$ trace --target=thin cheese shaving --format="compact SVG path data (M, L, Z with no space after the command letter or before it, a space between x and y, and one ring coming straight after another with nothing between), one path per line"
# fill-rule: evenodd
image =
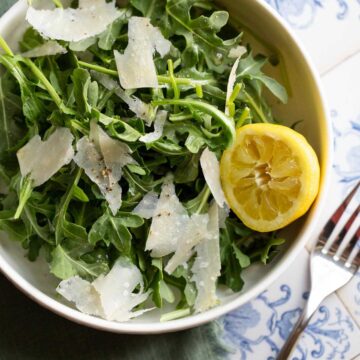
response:
M150 143L156 141L162 137L164 126L168 115L167 111L161 110L157 113L154 123L154 131L140 137L139 140L144 143Z
M128 146L117 140L113 139L104 132L95 122L91 122L90 136L81 138L77 143L77 151L74 160L78 166L82 168L90 179L96 184L107 201L112 212L115 215L121 206L122 190L118 182L121 178L122 174L122 168L127 164L136 163L130 155L130 150Z
M130 110L134 112L139 118L145 121L148 126L150 126L154 118L155 109L149 104L144 103L140 99L135 96L131 96L126 93L120 86L118 82L114 81L112 78L107 75L101 74L97 72L93 71L91 73L94 79L110 91L112 91L128 105Z
M128 25L128 34L129 42L124 54L120 54L116 49L114 53L120 81L121 85L124 89L151 88L158 88L158 83L155 65L153 58L155 50L163 57L170 51L171 42L165 39L158 28L151 26L150 19L142 17L130 17Z
M230 50L228 56L230 58L241 58L242 56L243 55L247 53L247 51L246 47L239 45Z
M217 159L216 155L207 148L203 152L200 158L200 162L201 166L206 182L209 187L214 198L218 205L222 208L226 202L225 196L221 186L220 177L220 171L219 162Z
M107 26L117 19L122 14L116 9L114 0L108 3L104 0L80 0L78 9L68 8L57 8L50 10L39 10L30 6L27 10L26 19L35 30L36 30L45 38L75 42L80 41L99 34L106 30Z
M201 215L193 214L186 225L182 230L183 234L180 239L175 253L166 266L164 270L170 274L174 272L177 267L183 264L189 260L192 256L194 247L200 243L207 235L207 229L209 218L208 214Z
M132 212L133 213L146 219L149 219L153 217L158 203L159 199L157 194L153 192L148 192L143 198L134 209Z
M78 276L76 276L63 281L62 281L57 288L56 291L66 299L71 302L74 302L77 308L82 312L86 314L104 317L104 315L99 295L92 285L92 284L87 281L82 279Z
M163 184L161 194L155 210L146 245L146 250L151 250L151 257L159 257L164 256L176 251L179 241L183 234L183 230L186 226L189 220L186 210L181 203L175 192L175 187L172 181L169 177Z
M218 299L216 295L216 282L221 273L221 261L220 256L219 233L218 207L216 203L213 203L209 211L209 216L208 235L200 244L196 246L195 250L197 254L196 258L191 270L193 274L192 279L195 282L197 290L197 295L194 306L196 312L203 312L218 304Z
M98 316L111 321L123 322L140 315L152 309L141 310L133 312L132 310L138 305L144 302L148 297L150 292L144 292L143 279L140 270L126 258L119 258L116 262L110 272L105 276L101 275L92 283L84 280L77 276L68 279L61 282L56 291L69 301L74 302L77 308L84 313ZM135 294L133 290L140 288Z
M41 45L21 54L23 57L32 58L40 57L45 56L51 56L59 54L63 54L67 53L67 49L59 44L59 43L53 40L50 40Z
M225 113L226 115L230 115L230 112L228 103L234 89L234 87L236 80L236 72L239 65L240 57L235 61L235 62L231 70L228 81L227 87L226 102Z
M17 152L17 156L22 176L24 177L30 174L30 177L33 181L33 186L36 187L41 185L51 178L62 167L70 162L74 155L74 151L72 145L74 138L69 129L61 127L59 127L49 137L46 141L42 141L39 135L34 136L28 143Z

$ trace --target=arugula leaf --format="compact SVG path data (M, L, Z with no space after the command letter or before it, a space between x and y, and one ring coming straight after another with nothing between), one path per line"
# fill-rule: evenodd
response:
M4 211L0 211L0 230L6 232L10 239L15 241L24 242L29 236L29 232L28 232L26 227L22 221L20 220L14 220L13 216L13 212L9 210L2 210Z
M132 248L131 239L132 241L132 236L128 228L137 228L143 225L144 222L142 218L136 215L129 213L125 213L119 212L116 217L111 215L108 211L96 221L89 232L89 242L95 246L100 241L104 241L108 247L112 243L118 251L123 255L130 256Z
M0 63L4 65L14 77L17 81L20 87L22 103L22 108L24 116L33 124L37 123L44 113L44 107L42 103L36 95L34 86L30 82L25 75L17 59L11 56L7 55L0 55Z
M163 306L163 300L169 303L173 303L175 300L175 295L173 291L169 286L164 280L163 265L161 259L152 259L152 266L157 269L155 277L150 285L153 290L152 299L157 307L162 308Z
M134 142L138 140L142 135L139 131L130 125L126 122L118 118L108 116L93 108L92 112L92 116L96 118L99 122L106 126L108 130L110 135L124 141L130 142Z
M240 59L238 68L237 69L237 81L240 82L245 79L252 80L258 80L264 85L278 98L284 103L287 103L288 99L287 92L285 88L274 79L267 76L261 71L263 67L267 62L267 58L263 56L259 55L254 58L250 52L247 57Z
M90 73L86 70L78 68L74 70L72 76L71 76L74 86L73 90L74 92L75 101L78 107L79 114L87 114L91 112L91 107L88 102L88 98L89 90L91 83L91 78Z
M199 165L200 153L198 153L185 157L184 159L178 166L175 172L174 177L175 182L179 184L187 183L195 181L198 177L199 173Z
M191 263L188 268L187 270L184 266L178 266L174 272L173 271L172 277L176 277L175 278L184 280L185 284L184 288L183 289L183 302L187 304L186 305L182 306L179 305L178 307L185 307L194 305L197 293L196 288L194 283L191 279L192 275L190 270L191 266Z
M11 150L18 142L24 135L24 131L19 127L15 120L21 113L21 99L16 95L12 91L14 86L12 81L6 76L1 76L0 79L0 136L2 140L0 144L0 158L8 154Z
M169 99L153 101L153 105L157 106L160 105L176 105L198 109L200 111L213 117L219 124L223 129L224 146L227 147L231 146L234 141L236 135L235 130L234 121L214 106L207 103L203 101L196 100L190 99Z
M73 223L67 220L67 214L69 205L74 195L74 192L82 174L82 170L79 168L76 173L66 192L62 198L60 203L58 207L54 218L55 238L55 243L60 244L63 238L73 239L79 242L87 242L88 236L86 230L83 226Z
M120 34L123 27L128 21L132 14L131 8L124 8L116 11L120 12L120 16L112 23L108 27L106 31L102 33L99 37L98 45L100 49L105 50L112 50L115 43Z
M164 0L130 0L131 5L133 6L142 13L144 17L147 17L153 19L160 19L163 15L165 11L165 7L166 1Z
M60 245L57 245L51 254L52 258L50 265L51 273L60 279L64 280L77 275L87 278L93 279L98 277L100 275L105 273L109 270L107 264L103 262L97 263L88 263L78 258L73 257L65 248Z
M186 47L182 54L182 60L185 67L191 67L195 65L199 62L200 56L204 57L207 65L210 69L216 72L221 73L227 69L231 60L228 56L230 50L240 42L241 35L229 40L223 40L217 34L227 23L230 15L225 11L214 11L210 17L202 16L195 19L191 18L190 13L192 8L197 2L197 0L167 0L166 10L167 14L171 17L173 26L176 34L184 37L186 41Z
M33 49L39 46L44 43L44 39L41 36L36 30L31 27L25 31L25 32L22 38L19 43L20 49L23 52L25 52Z

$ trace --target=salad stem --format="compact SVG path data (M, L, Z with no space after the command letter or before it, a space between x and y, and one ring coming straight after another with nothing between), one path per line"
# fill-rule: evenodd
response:
M60 0L52 0L56 7L63 9L63 6Z
M83 67L102 73L113 76L118 76L118 72L116 70L112 70L102 66L94 64L92 64L78 60L78 64Z
M207 185L205 189L201 199L201 201L198 208L195 212L195 214L201 214L206 206L207 205L208 199L211 193L210 189Z
M228 147L232 144L234 140L236 135L235 130L234 121L223 112L219 110L219 109L212 105L199 100L195 100L190 98L184 99L168 99L153 101L152 105L156 106L165 105L176 105L195 108L205 113L210 115L220 123L222 124L225 133L228 140Z
M54 88L46 77L43 73L35 64L35 63L28 58L21 59L30 69L33 73L41 82L44 86L55 103L61 110L63 106L64 106L62 100Z
M187 309L182 309L173 311L165 314L160 317L160 322L164 322L181 318L187 316L191 314L191 312L190 308L185 308Z
M157 78L159 83L172 85L174 80L177 85L191 86L193 87L210 84L214 83L214 79L198 80L187 78L176 78L174 75L173 80L171 77L163 75L158 75ZM99 65L93 64L78 60L78 65L82 67L97 71L98 72L116 77L118 77L118 71L116 70L109 69L105 67Z
M180 97L180 91L177 85L176 80L174 76L174 69L173 62L170 58L167 63L168 65L168 71L172 87L173 87L174 95L174 99L179 99Z
M20 190L19 195L19 203L14 216L14 220L19 219L27 202L31 196L33 188L32 183L32 181L29 176L27 176L21 180Z
M14 54L3 37L0 34L0 47L4 50L7 55L14 56Z
M266 117L261 109L256 103L253 98L252 98L248 92L244 91L247 103L253 108L260 118L262 122L266 123L270 123L269 122L266 118Z

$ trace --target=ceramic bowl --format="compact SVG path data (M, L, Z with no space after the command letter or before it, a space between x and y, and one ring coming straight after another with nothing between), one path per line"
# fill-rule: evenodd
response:
M282 65L282 71L269 69L281 82L286 81L291 90L289 103L285 106L273 103L275 114L289 124L303 119L298 130L302 132L317 152L321 164L322 176L319 196L309 212L285 231L287 242L277 257L268 266L258 265L252 266L244 272L245 286L240 293L232 293L228 291L218 291L221 302L217 307L203 313L168 322L159 322L160 312L152 311L139 318L126 323L115 323L81 313L62 300L55 291L58 281L50 275L47 263L40 260L32 263L27 260L19 244L8 241L5 234L0 234L0 269L19 289L46 308L72 321L98 329L121 333L152 334L180 330L197 326L210 321L244 304L262 292L282 273L286 271L295 258L304 248L310 237L314 236L317 223L320 217L328 187L328 182L331 159L331 135L329 118L321 89L319 78L305 50L287 24L262 0L225 0L218 3L230 12L232 25L240 23L253 34L247 36L262 52L267 52L266 47L273 53L277 53ZM15 50L17 42L26 27L25 14L27 6L25 0L20 0L0 20L0 32ZM286 79L281 74L287 73Z

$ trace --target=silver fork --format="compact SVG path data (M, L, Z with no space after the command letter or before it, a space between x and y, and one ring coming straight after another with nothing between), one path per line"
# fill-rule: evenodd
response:
M302 332L306 327L314 313L325 298L349 282L352 277L356 274L360 266L360 205L355 197L360 185L360 181L333 214L324 227L319 237L310 259L311 281L311 288L308 300L303 312L278 356L277 360L287 360L293 348ZM357 207L349 217L349 207Z

